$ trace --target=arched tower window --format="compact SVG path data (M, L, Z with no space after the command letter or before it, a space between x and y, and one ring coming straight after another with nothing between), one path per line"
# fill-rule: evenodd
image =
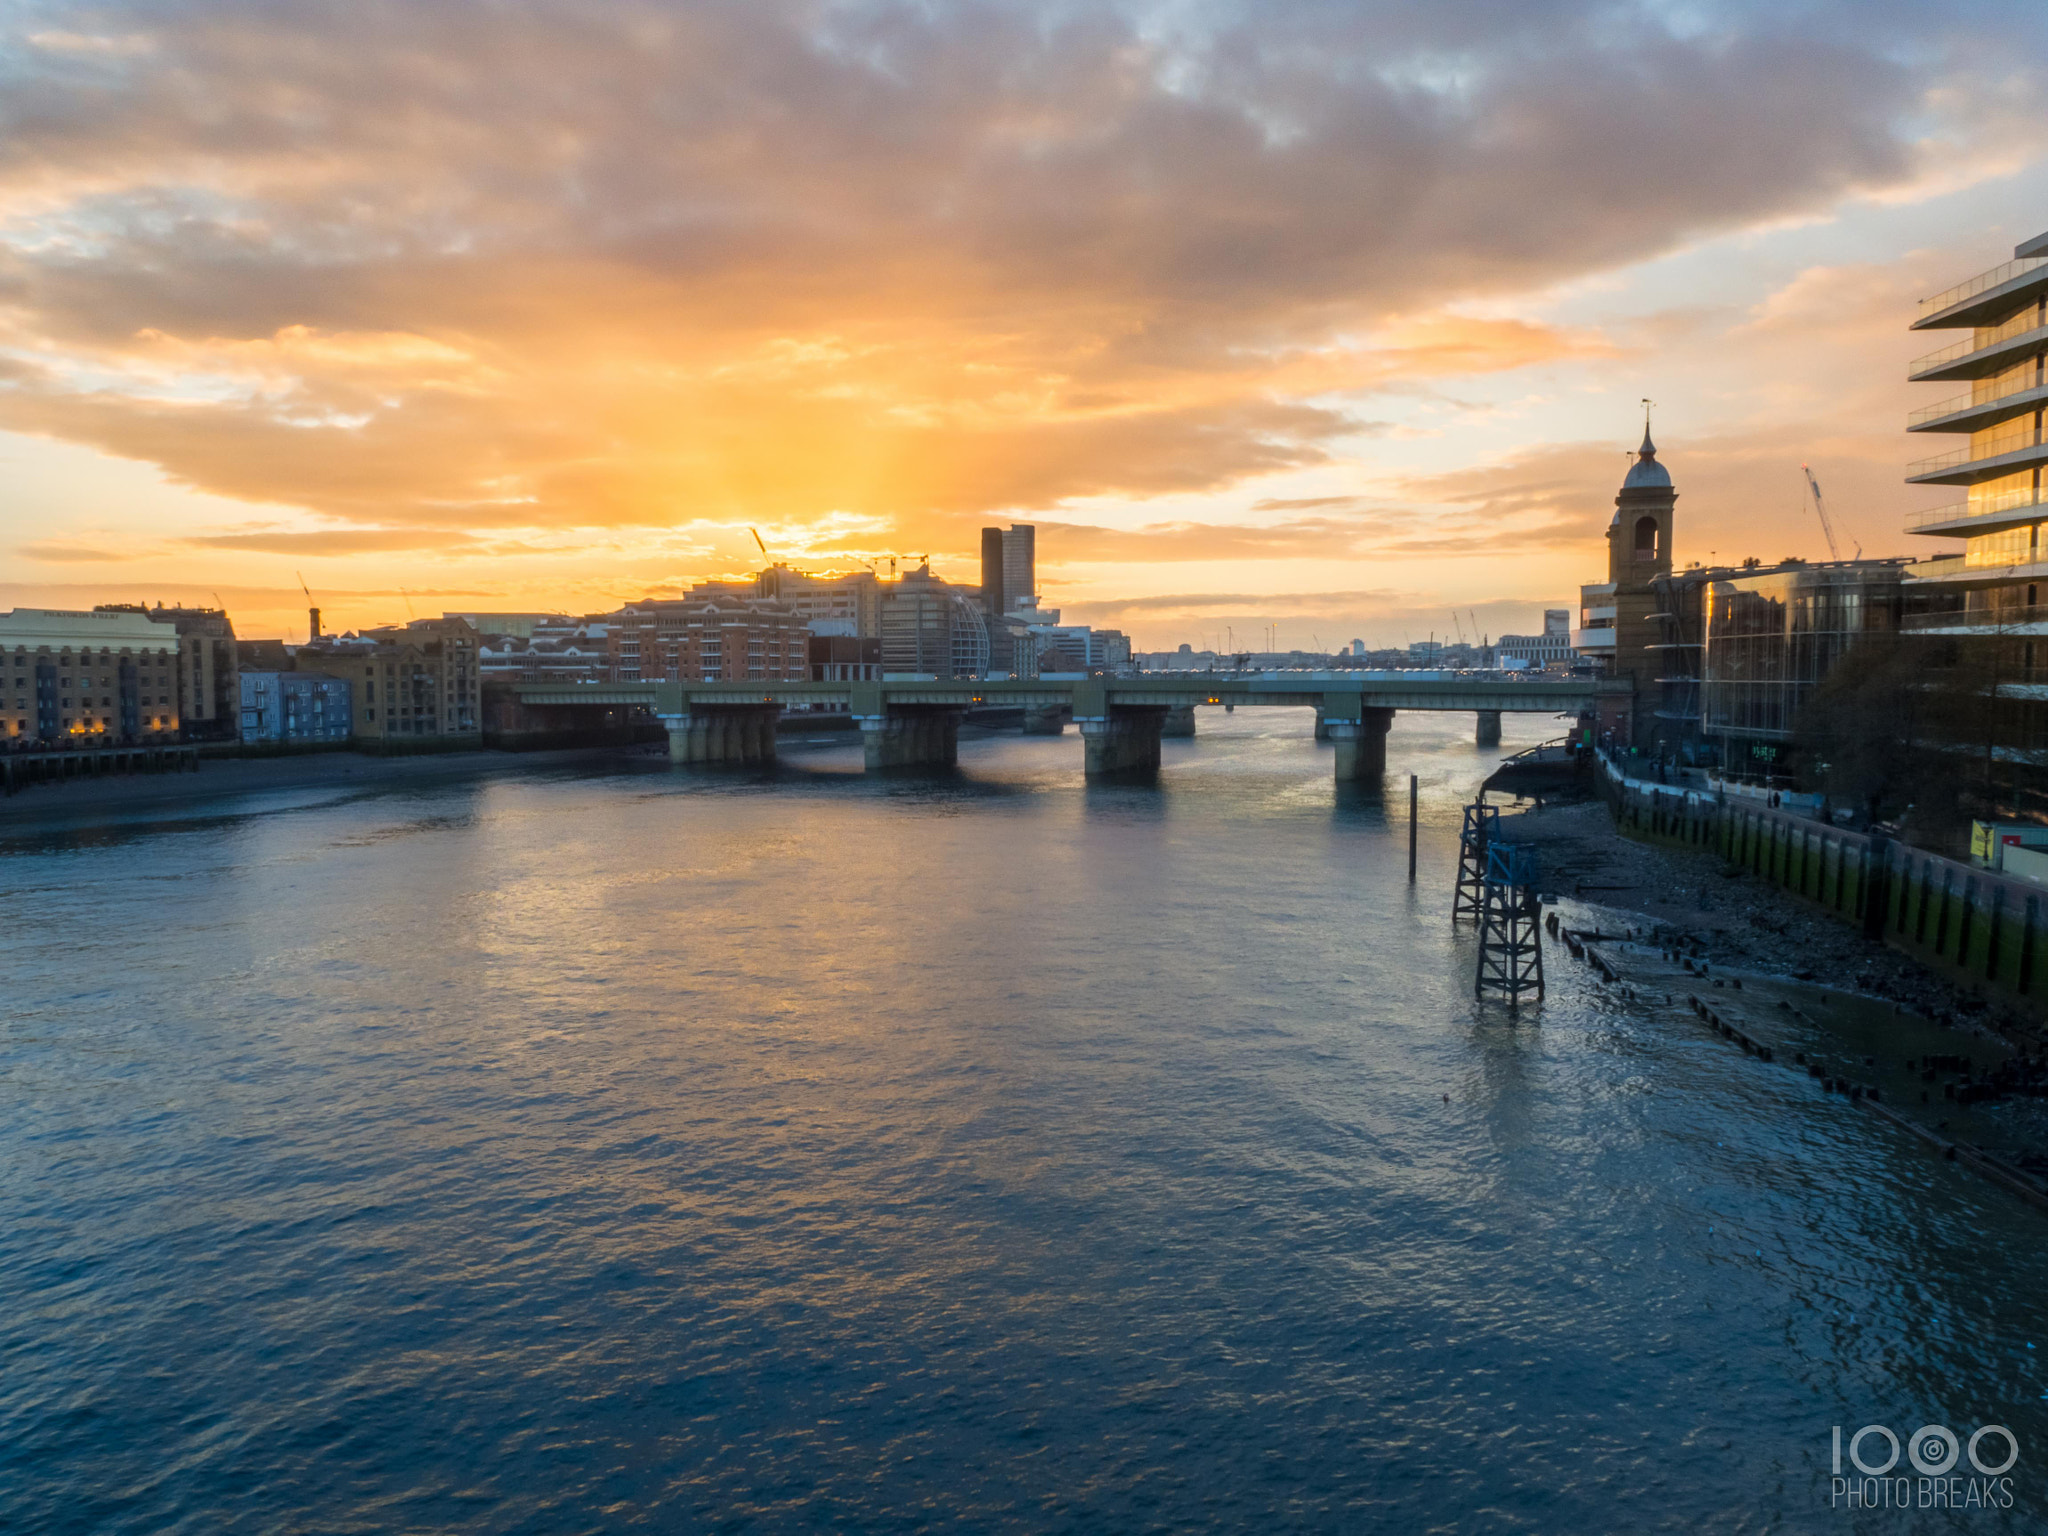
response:
M1659 526L1655 517L1643 516L1637 520L1634 529L1633 552L1634 559L1640 561L1656 561L1659 557Z

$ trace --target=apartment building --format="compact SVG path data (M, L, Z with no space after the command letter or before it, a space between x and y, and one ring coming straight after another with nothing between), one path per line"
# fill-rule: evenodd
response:
M177 675L179 644L175 630L134 611L73 611L18 608L0 616L0 741L12 749L177 740L180 728Z
M345 744L352 738L353 725L349 683L344 679L313 672L289 671L243 671L238 678L240 705L239 732L243 742L286 745Z
M445 616L310 642L295 653L295 670L321 673L349 684L353 736L362 744L447 748L481 743L480 636L465 619Z
M804 681L810 678L809 643L812 631L799 613L787 603L730 593L638 602L604 618L612 681Z

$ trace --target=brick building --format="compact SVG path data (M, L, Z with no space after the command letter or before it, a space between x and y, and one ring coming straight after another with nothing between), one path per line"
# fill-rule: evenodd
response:
M629 605L604 619L612 681L805 681L810 677L808 624L794 608L784 603L734 594L645 601Z

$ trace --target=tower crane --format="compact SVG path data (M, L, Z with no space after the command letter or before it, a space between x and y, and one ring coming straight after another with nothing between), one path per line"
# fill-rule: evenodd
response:
M1824 504L1821 489L1809 465L1802 463L1801 467L1830 552L1831 560L1841 559L1835 534ZM1859 541L1855 547L1855 557L1861 559L1861 549Z
M749 526L748 531L753 538L765 561L770 558L764 542L755 527Z

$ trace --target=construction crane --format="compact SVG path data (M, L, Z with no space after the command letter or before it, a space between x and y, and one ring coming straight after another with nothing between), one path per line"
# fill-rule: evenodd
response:
M1465 643L1462 623L1454 608L1452 614L1454 622L1454 628L1457 632L1459 643L1461 644Z
M1831 560L1840 560L1838 543L1823 501L1821 489L1809 465L1802 463L1801 467L1830 552ZM1855 558L1861 559L1860 541L1855 544Z
M764 542L756 529L749 525L748 531L753 538L765 561L770 558Z

